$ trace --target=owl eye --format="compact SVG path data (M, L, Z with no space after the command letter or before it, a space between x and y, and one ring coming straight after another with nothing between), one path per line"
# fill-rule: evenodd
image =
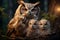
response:
M44 24L47 25L47 24L48 23Z
M25 13L27 10L23 5L20 10L21 14Z
M25 8L23 8L21 9L26 11L28 9Z
M38 10L34 8L33 10L32 8L32 11L36 11Z
M27 10L24 5L21 7L21 10Z
M40 25L43 25L41 22Z
M29 23L30 25L32 24L30 23Z

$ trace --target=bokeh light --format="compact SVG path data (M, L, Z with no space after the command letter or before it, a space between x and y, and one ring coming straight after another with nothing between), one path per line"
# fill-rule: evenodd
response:
M58 12L60 12L60 7L57 7L56 10Z
M54 14L60 16L60 5L56 5L54 9Z

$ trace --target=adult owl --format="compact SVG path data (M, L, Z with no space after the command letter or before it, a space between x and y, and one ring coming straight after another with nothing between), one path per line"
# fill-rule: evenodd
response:
M21 36L25 35L25 30L27 26L28 22L30 19L34 19L38 20L40 12L40 5L39 7L40 2L31 3L27 3L23 1L19 1L20 4L19 4L18 8L17 8L13 18L12 18L8 24L8 29L7 34L9 37L13 37L14 38L18 36L23 37Z

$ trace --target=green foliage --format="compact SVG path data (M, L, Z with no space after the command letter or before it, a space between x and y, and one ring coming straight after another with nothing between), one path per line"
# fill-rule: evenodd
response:
M2 26L0 26L2 28L2 32L4 33L1 34L5 34L6 30L7 30L7 26L8 20L9 19L8 15L5 11L5 8L0 7L0 10L1 14L0 12L1 16L0 16L2 19L1 18L2 22Z
M42 18L49 19L47 20L54 21L57 17L57 16L53 14L49 13L44 13L40 16L42 16Z
M49 14L45 13L44 12L41 16L43 17L41 18L49 19Z
M51 17L49 17L51 21L53 21L58 17L56 15L50 14L49 16Z
M0 12L3 12L4 8L0 7Z
M0 13L1 11L0 15L1 13L3 18L9 17L8 16L8 14L4 12L5 8L0 7Z

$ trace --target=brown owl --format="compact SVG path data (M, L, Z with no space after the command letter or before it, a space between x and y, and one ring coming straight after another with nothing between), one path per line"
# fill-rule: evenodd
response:
M36 38L41 39L38 37L45 37L50 34L51 34L51 30L50 23L47 19L42 19L38 21L34 19L31 19L28 24L27 33L27 35L26 36L33 39Z
M51 26L50 21L49 21L46 19L41 19L38 23L38 24L40 31L40 35L44 36L45 35L51 34Z
M20 1L20 3L17 9L16 10L14 17L11 19L8 25L8 29L7 34L8 36L17 37L15 36L20 36L24 35L25 30L27 26L29 20L33 18L34 19L38 19L40 11L40 7L38 6L39 4L39 2L33 3L27 3L23 1Z

